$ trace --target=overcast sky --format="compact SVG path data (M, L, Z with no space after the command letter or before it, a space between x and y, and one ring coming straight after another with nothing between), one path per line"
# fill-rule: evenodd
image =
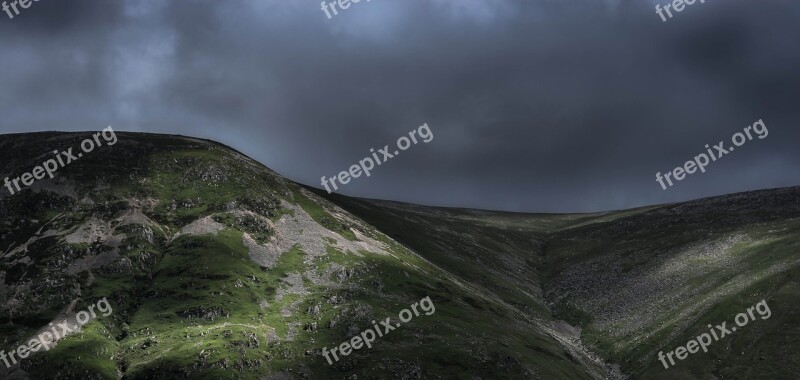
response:
M109 125L119 130L180 134L209 138L230 145L293 180L320 188L320 177L333 175L426 122L435 136L429 144L419 144L340 190L343 194L438 205L539 212L573 212L618 209L756 189L800 185L800 2L793 0L709 0L695 3L665 22L655 13L653 0L566 0L362 0L328 20L318 0L180 1L130 0L65 1L41 0L11 19L0 12L0 133L53 130L74 131L99 130ZM768 125L769 137L752 141L665 191L656 181L655 172L668 172L705 150L704 144L717 144L761 118Z

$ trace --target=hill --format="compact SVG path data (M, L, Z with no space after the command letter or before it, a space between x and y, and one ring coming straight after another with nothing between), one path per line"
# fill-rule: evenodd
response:
M511 273L505 291L491 285L489 279L506 276L498 271L479 281L465 276L471 268L421 255L370 224L228 147L209 141L177 136L118 133L116 145L104 146L59 169L54 178L38 180L18 193L0 192L0 338L7 353L30 342L52 326L79 327L81 312L105 300L114 312L90 320L78 331L59 338L52 349L36 351L0 373L7 378L114 379L209 378L289 379L294 378L566 378L585 379L615 376L612 368L583 347L571 328L550 318L538 284L524 280L535 272ZM76 147L90 134L40 133L2 136L0 142L3 177L16 177L53 156L51 152ZM332 349L388 319L385 335L375 338L371 348L363 347L336 361L326 356ZM514 250L496 270L502 271L519 261L532 265L538 260L529 250L537 240L509 232ZM478 237L477 256L498 237ZM413 308L415 316L404 320L402 310Z
M727 195L683 203L604 213L570 215L505 213L488 211L449 209L330 195L330 199L414 251L496 296L507 304L545 319L566 321L578 329L582 344L609 362L620 364L623 373L636 379L795 379L800 367L795 350L798 346L800 290L798 286L800 257L800 186ZM699 351L665 369L657 353L668 353L725 321L735 332ZM735 331L734 319L763 300L772 313L754 314L749 323Z

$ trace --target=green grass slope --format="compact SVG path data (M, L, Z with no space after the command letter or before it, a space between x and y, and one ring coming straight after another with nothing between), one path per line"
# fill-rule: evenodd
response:
M800 240L800 187L730 195L685 203L598 214L574 215L517 214L485 211L448 209L326 195L331 200L390 235L424 257L487 290L510 306L544 319L563 320L580 328L580 342L609 362L620 364L623 372L635 379L794 379L798 371L797 340L800 324L798 313L798 272ZM764 299L773 311L768 319L760 318L708 347L710 352L693 354L666 370L656 356L659 351L668 352L707 331L707 324L733 323L735 316Z
M548 319L539 284L524 281L538 262L511 255L485 278L464 277L480 267L473 262L463 271L460 262L424 257L360 219L225 146L203 140L174 136L118 133L118 144L102 147L57 172L56 179L40 181L17 195L0 194L0 339L6 352L29 340L52 321L68 317L105 297L114 311L89 323L79 332L61 339L54 349L37 353L8 370L0 366L0 376L11 378L106 379L267 379L562 378L581 379L604 378L612 374L602 361L591 355ZM1 176L17 176L48 157L50 151L76 147L88 134L41 133L3 136L0 143ZM399 311L428 296L436 306L433 315L419 315L375 342L371 349L360 349L330 366L320 353L324 346L329 350L388 317L397 324ZM539 248L538 240L510 232L506 235L515 249ZM500 246L475 230L475 243L482 247ZM505 278L501 272L516 266L522 271ZM491 233L501 233L508 226L499 221ZM492 283L503 277L500 287Z
M798 347L799 318L797 285L800 244L800 187L738 194L655 208L645 212L605 222L560 231L549 237L544 256L543 285L550 300L565 319L584 327L584 339L629 372L645 378L693 379L698 378L794 378L798 370L798 358L791 348ZM735 316L765 299L773 314L766 320L760 318L711 346L708 353L697 353L667 370L655 356L659 351L669 352L707 330L707 324L733 323Z

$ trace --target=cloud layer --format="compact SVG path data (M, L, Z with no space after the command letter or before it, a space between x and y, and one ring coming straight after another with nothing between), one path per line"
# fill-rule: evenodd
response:
M363 0L329 20L316 1L262 0L157 2L142 0L98 1L40 1L11 20L0 14L0 87L1 133L47 130L99 130L108 125L120 130L181 134L209 138L229 144L292 179L318 187L321 175L332 176L425 122L434 132L434 142L418 146L342 189L345 194L440 205L528 211L596 211L675 201L752 189L800 184L800 127L800 50L798 46L800 3L793 1L708 1L690 6L665 23L653 12L656 1L454 0L413 1ZM760 118L769 126L770 137L752 142L709 167L708 173L691 176L665 192L655 181L655 172L670 170Z

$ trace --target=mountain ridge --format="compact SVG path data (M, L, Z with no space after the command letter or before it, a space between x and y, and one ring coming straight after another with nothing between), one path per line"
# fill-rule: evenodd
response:
M609 371L602 362L552 328L547 320L531 319L435 265L365 223L238 152L218 144L191 138L118 133L119 142L60 170L56 179L39 181L16 195L0 197L0 243L3 249L1 302L4 319L0 333L8 345L20 344L60 315L66 305L76 304L76 311L104 296L115 308L111 316L88 323L82 332L62 338L52 350L31 356L5 375L13 377L104 378L273 378L340 377L417 378L469 372L481 377L500 373L513 378L564 375L579 378L601 378ZM337 345L380 318L392 315L427 295L438 309L432 317L412 321L378 342L369 350L355 352L340 362L328 366L320 349ZM4 135L2 159L8 172L29 170L31 156L75 145L85 134Z
M43 180L13 196L0 195L0 316L0 335L9 349L59 317L68 304L80 309L105 296L114 307L114 314L87 324L83 332L66 337L52 350L32 356L4 375L14 378L38 377L155 379L160 378L453 378L468 373L475 378L738 378L737 363L724 347L713 347L707 356L696 355L668 371L659 368L654 349L668 350L691 333L695 323L647 312L646 301L698 321L720 322L759 293L767 298L776 316L737 337L729 344L758 348L739 362L764 372L744 372L750 377L784 378L798 364L762 341L785 327L798 329L791 302L799 297L792 289L800 214L800 187L747 192L680 203L590 214L537 214L436 207L344 197L297 184L224 144L190 137L119 132L119 143L60 170L55 180ZM335 347L382 318L390 317L427 295L436 307L435 314L410 321L366 350L359 350L329 366L321 349ZM0 138L0 157L6 172L24 171L41 153L76 145L86 134L9 134ZM682 281L699 286L695 292L678 281L640 287L662 274L665 262ZM787 361L783 369L768 369L759 357Z

